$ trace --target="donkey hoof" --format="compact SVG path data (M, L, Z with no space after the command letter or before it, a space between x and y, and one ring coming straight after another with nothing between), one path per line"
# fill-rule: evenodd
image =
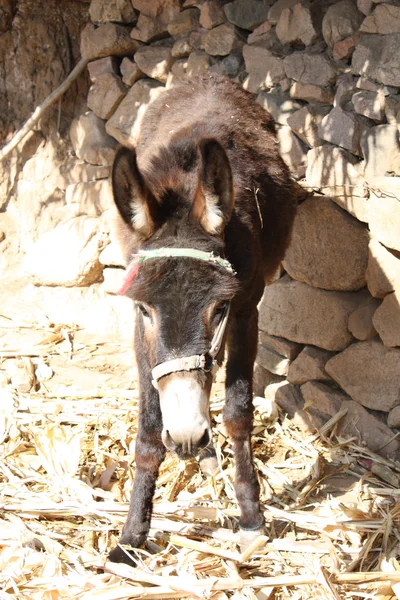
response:
M218 462L216 457L214 456L208 456L203 458L202 458L199 462L202 473L205 475L211 476L215 474L218 469Z
M257 538L266 534L265 528L264 526L254 530L239 529L239 543L241 552L244 552Z
M124 550L121 546L116 546L109 554L108 558L111 562L118 563L123 563L135 567L136 565L135 561L132 559L128 550Z

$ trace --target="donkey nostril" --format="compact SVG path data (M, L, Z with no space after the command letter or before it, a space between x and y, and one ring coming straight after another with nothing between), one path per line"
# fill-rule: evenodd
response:
M204 448L209 444L211 440L209 431L210 430L206 429L203 435L199 441L198 444L199 449Z

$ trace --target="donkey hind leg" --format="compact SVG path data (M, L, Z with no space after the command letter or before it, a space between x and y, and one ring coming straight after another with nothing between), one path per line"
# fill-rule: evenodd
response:
M149 531L153 504L153 499L159 468L166 454L166 450L161 440L162 424L162 418L159 405L158 394L155 390L150 390L151 397L149 402L141 403L140 412L139 428L136 443L135 456L136 472L127 520L123 528L119 545L110 552L109 559L113 562L122 562L133 565L133 562L120 545L125 545L137 548L144 544Z
M251 435L253 420L252 387L253 369L257 346L257 323L258 319L257 310L237 317L230 334L226 381L226 399L223 416L226 429L232 441L236 467L235 482L235 490L240 510L240 536L242 547L246 546L257 536L264 533L264 518L259 505L259 497L260 489L256 473L253 466L251 444Z

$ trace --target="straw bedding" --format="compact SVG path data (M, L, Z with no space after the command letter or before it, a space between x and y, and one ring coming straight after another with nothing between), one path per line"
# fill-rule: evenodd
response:
M314 435L304 433L275 409L267 399L257 401L253 437L254 460L259 474L268 533L242 553L237 543L238 508L233 487L234 467L230 441L225 437L221 419L223 384L214 385L211 406L214 429L214 438L220 469L213 477L203 475L196 461L183 463L170 454L162 465L157 487L151 533L145 548L132 551L138 568L107 562L107 553L117 542L126 515L135 469L134 443L138 419L137 388L79 390L67 386L23 394L8 386L0 390L0 600L11 598L39 600L71 599L93 600L190 598L279 600L284 599L317 599L400 598L400 569L397 560L400 544L400 465L378 457L354 440L337 438L336 427L340 414Z

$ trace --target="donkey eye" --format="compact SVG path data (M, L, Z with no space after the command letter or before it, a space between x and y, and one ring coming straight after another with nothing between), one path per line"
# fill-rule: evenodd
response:
M137 306L139 310L145 318L151 319L151 314L150 310L145 304L141 303L137 303Z
M225 310L228 304L228 302L223 302L218 305L217 306L214 311L214 319L216 319L219 321L222 317Z

